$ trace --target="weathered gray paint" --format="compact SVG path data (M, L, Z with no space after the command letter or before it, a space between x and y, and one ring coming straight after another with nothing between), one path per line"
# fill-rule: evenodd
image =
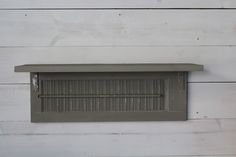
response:
M188 71L203 70L203 66L194 64L78 64L76 65L63 64L59 65L31 65L15 66L15 72L24 72L29 71L31 74L31 122L58 122L91 121L144 121L167 120L187 120L187 87ZM124 86L120 84L123 80ZM136 86L134 82L138 83Z
M192 64L184 63L180 63L178 64L32 64L16 66L15 68L15 72L149 72L155 72L174 71L202 71L203 69L203 65Z
M61 122L96 121L145 121L168 120L174 121L177 120L187 120L187 72L135 72L131 73L119 72L111 73L106 73L31 73L31 122ZM122 90L116 90L118 92L115 96L110 94L116 89L113 88L122 88L118 85L114 86L109 85L109 89L107 88L110 92L105 92L105 94L101 91L96 91L96 94L90 92L96 90L92 87L99 85L98 82L95 86L92 81L112 80L110 81L125 80L123 79L131 81L144 80L146 81L151 80L163 80L161 84L158 85L160 93L149 93L154 89L152 84L141 89L137 89L134 85L125 87L124 94L121 94ZM88 86L79 92L73 83L75 80L86 81ZM99 110L97 108L97 104L91 103L94 96L97 99L104 98L104 96L109 97L105 100L100 102ZM37 75L38 89L33 80L35 79L35 75ZM132 103L133 107L130 109L131 104L130 104L128 96L131 96ZM108 105L108 109L100 109L102 105ZM84 100L82 104L86 109L80 107L81 105L81 96ZM154 105L159 104L160 109L154 109ZM155 103L153 97L157 96L159 98ZM117 99L125 101L117 103ZM54 81L56 80L61 80L60 83ZM132 94L136 92L143 94ZM108 99L108 103L104 103ZM73 100L75 104L71 104ZM135 109L138 105L139 109ZM131 94L128 91L132 90ZM70 79L72 81L68 83ZM144 107L146 109L140 109ZM124 108L121 111L120 108Z

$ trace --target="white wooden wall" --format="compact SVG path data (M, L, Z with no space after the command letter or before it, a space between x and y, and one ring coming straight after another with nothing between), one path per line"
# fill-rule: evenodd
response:
M0 0L0 157L49 157L53 156L88 157L92 156L99 157L154 157L158 156L163 157L236 157L236 0L230 0L33 0ZM204 72L191 73L189 81L189 120L185 122L155 122L77 123L30 123L29 74L14 73L14 66L19 64L40 63L167 63L178 63L182 62L204 64L205 68Z

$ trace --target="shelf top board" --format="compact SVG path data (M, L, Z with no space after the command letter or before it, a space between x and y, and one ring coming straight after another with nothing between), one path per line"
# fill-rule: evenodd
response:
M159 64L150 63L148 64L142 64L144 63L140 64L30 64L15 66L15 72L168 72L189 71L203 71L203 65L196 64L182 63Z

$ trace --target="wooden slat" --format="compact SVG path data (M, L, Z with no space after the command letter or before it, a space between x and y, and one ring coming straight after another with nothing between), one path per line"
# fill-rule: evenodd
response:
M102 122L98 123L94 122L88 123L32 123L28 121L4 121L0 122L1 131L0 135L45 135L100 135L123 134L121 133L133 135L137 134L142 135L159 135L174 134L203 133L228 132L236 131L236 119L209 119L207 120L204 119L200 120L193 120L174 122L120 122L112 123Z
M4 86L0 86L0 121L17 120L21 121L24 120L29 120L30 118L30 90L29 85L2 85Z
M50 48L46 47L24 48L0 48L1 53L0 54L0 83L29 83L29 73L14 73L14 65L27 64L64 64L71 63L69 64L78 63L126 63L185 63L183 62L204 64L204 72L191 72L189 80L191 82L209 82L216 81L221 82L225 81L227 82L236 81L236 74L233 67L236 67L236 46L230 47L224 46L220 47L216 46L198 47L191 46L189 47L179 47L172 46L168 47L56 47Z
M189 114L190 112L192 118L220 118L218 117L225 118L231 118L236 116L235 112L236 106L235 104L236 100L235 96L236 94L236 83L213 83L209 84L199 83L192 83L194 84L190 84L189 93Z
M0 10L0 46L133 46L160 46L167 45L171 46L176 45L236 45L236 37L235 33L236 17L235 19L236 10L66 10L59 10L54 11L50 10L14 10L16 11Z
M1 9L12 8L235 8L236 4L235 0L177 0L179 1L173 0L69 0L71 1L65 0L33 0L35 1L27 0L1 0L0 3L0 7Z
M27 135L15 136L0 136L0 156L6 157L23 156L35 156L36 153L46 157L53 156L61 157L68 156L86 156L84 157L93 156L112 156L125 157L130 156L134 157L155 156L166 156L170 155L177 156L208 156L216 155L219 156L230 155L232 156L236 154L235 144L236 146L236 131L231 132L218 132L206 133L172 134L138 135L121 134L101 135L83 135L85 136L77 135L41 135L31 136Z
M236 83L190 83L189 86L189 103L188 118L191 119L219 118L236 118L236 114L235 112L236 108L235 104L236 100ZM0 121L21 121L30 120L30 108L29 85L1 85L0 88Z

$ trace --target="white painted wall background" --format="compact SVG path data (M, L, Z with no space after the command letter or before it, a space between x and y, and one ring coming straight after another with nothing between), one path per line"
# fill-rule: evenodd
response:
M236 157L236 151L236 17L236 0L69 0L0 0L0 157L8 157L55 156L59 157L70 156L86 156L147 157L157 156L166 157L192 157L203 156ZM184 62L205 64L205 71L192 73L189 80L189 120L185 122L151 122L93 123L30 123L29 74L14 73L13 69L15 65L34 63L147 63Z

